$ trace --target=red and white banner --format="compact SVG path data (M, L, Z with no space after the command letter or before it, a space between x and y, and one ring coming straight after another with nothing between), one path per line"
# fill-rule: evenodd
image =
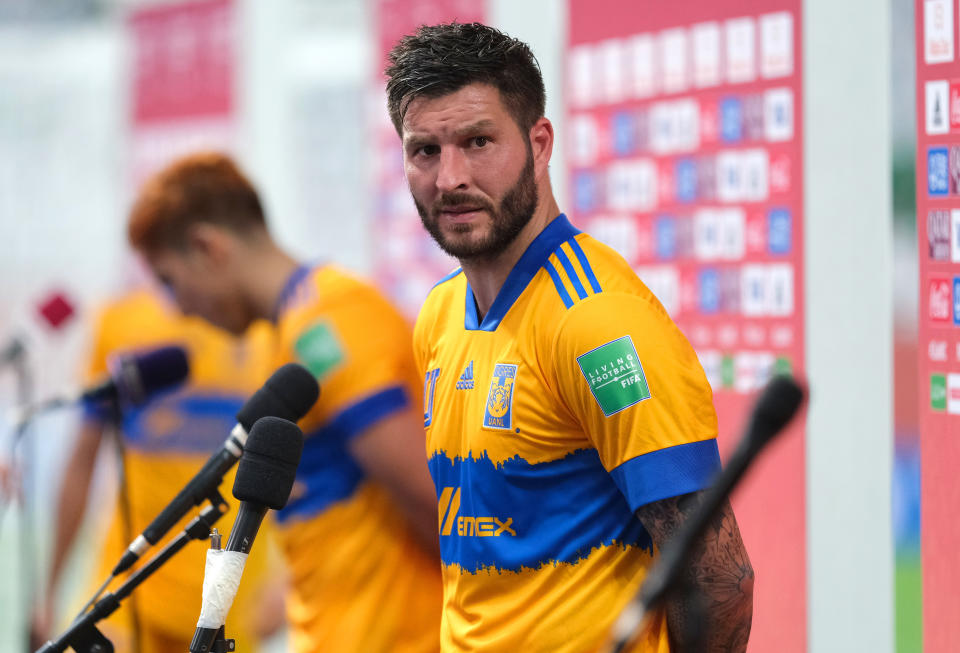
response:
M960 261L960 67L956 41L958 17L956 0L916 0L917 159L916 164L917 228L919 248L919 301L918 339L920 394L921 497L921 536L923 587L924 651L933 652L955 651L960 637L960 565L956 561L960 547L960 525L955 514L960 502L960 485L956 481L960 460Z
M419 26L456 20L462 22L485 21L485 0L372 0L378 53L375 59L376 67L371 78L370 111L376 161L376 197L373 223L374 275L377 282L401 307L408 316L415 317L431 287L440 279L457 266L456 261L443 253L424 230L409 192L404 175L400 140L389 118L386 106L384 70L388 53L400 38L413 32Z
M127 22L133 57L130 82L131 104L131 158L132 180L135 185L175 157L201 148L233 151L235 139L235 85L234 74L236 55L235 20L236 12L233 0L203 0L161 5L133 10Z
M691 0L680 5L649 0L627 3L616 0L570 0L566 83L569 210L578 226L621 251L695 346L712 386L720 423L720 451L726 455L738 439L757 391L778 370L803 376L804 364L801 0ZM757 576L751 651L806 651L805 457L802 424L797 424L771 447L734 497L734 506Z

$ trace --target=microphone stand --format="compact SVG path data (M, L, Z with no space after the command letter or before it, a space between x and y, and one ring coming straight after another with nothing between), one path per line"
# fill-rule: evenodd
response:
M35 560L31 541L35 538L33 515L33 485L34 448L33 441L26 435L32 419L17 421L11 451L11 465L15 465L15 452L17 444L21 443L20 459L21 463L21 516L22 522L19 529L19 544L20 572L19 576L21 601L23 606L32 606L34 598L33 589L35 582ZM26 360L25 349L21 346L11 361L17 380L17 396L19 405L26 408L31 404L33 392L33 380ZM30 624L29 616L23 627L23 640L24 650L30 650Z
M114 653L114 648L111 642L97 629L96 624L109 616L119 608L122 601L130 595L138 586L185 546L191 540L203 540L209 537L212 526L227 511L227 503L216 489L208 498L211 502L186 528L146 564L134 573L113 593L107 593L95 603L92 609L82 615L62 634L54 641L49 641L34 653L62 653L71 647L77 653ZM232 647L223 651L231 651Z
M702 598L690 591L689 581L683 577L683 572L699 540L758 454L773 438L785 428L802 403L805 392L791 377L775 377L766 387L754 408L747 434L742 438L726 466L703 492L700 503L663 549L644 580L638 598L640 616L645 619L670 596L685 595L693 601L692 612L684 627L684 635L696 645L689 650L704 650L707 639L704 626L707 607ZM635 610L630 610L622 615L624 621L615 626L617 633L612 648L613 653L625 651L637 629Z

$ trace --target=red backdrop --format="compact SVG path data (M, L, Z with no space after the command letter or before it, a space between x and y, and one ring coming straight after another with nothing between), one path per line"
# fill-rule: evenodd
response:
M960 564L956 563L960 544L960 528L954 511L960 504L960 483L956 482L960 458L960 336L960 234L960 63L956 59L957 5L954 0L916 0L917 89L917 148L916 169L920 296L918 330L921 460L921 538L923 581L924 651L935 652L955 651L960 640Z

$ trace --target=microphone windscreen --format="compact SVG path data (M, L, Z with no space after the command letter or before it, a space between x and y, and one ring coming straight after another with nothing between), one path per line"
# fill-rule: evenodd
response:
M772 378L758 398L754 412L756 428L751 431L760 441L752 444L761 444L784 428L797 412L802 404L805 394L804 390L792 377L785 375L779 375Z
M143 397L149 397L158 392L184 382L189 374L189 365L186 351L183 347L175 346L168 346L159 348L138 356L133 359Z
M256 391L237 413L237 420L248 433L259 419L269 416L279 417L295 423L299 420L313 407L319 397L320 389L316 379L305 367L295 363L289 363L276 370L260 389Z
M292 422L281 418L268 416L257 421L251 431L238 466L232 493L236 499L266 506L277 511L285 506L291 492L303 447L303 435L298 426Z

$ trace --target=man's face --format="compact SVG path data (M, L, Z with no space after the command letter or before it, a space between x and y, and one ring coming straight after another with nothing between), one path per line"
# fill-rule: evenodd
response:
M522 131L504 105L496 88L486 84L472 84L450 94L436 98L416 98L410 105L404 119L402 134L406 177L423 225L445 252L462 260L491 258L503 251L516 237L533 216L538 200L533 157L528 134Z
M251 323L251 318L245 309L238 289L224 266L217 266L206 253L191 248L183 249L163 249L145 254L148 265L159 282L170 291L180 310L187 315L195 315L216 326L235 334L242 334Z

